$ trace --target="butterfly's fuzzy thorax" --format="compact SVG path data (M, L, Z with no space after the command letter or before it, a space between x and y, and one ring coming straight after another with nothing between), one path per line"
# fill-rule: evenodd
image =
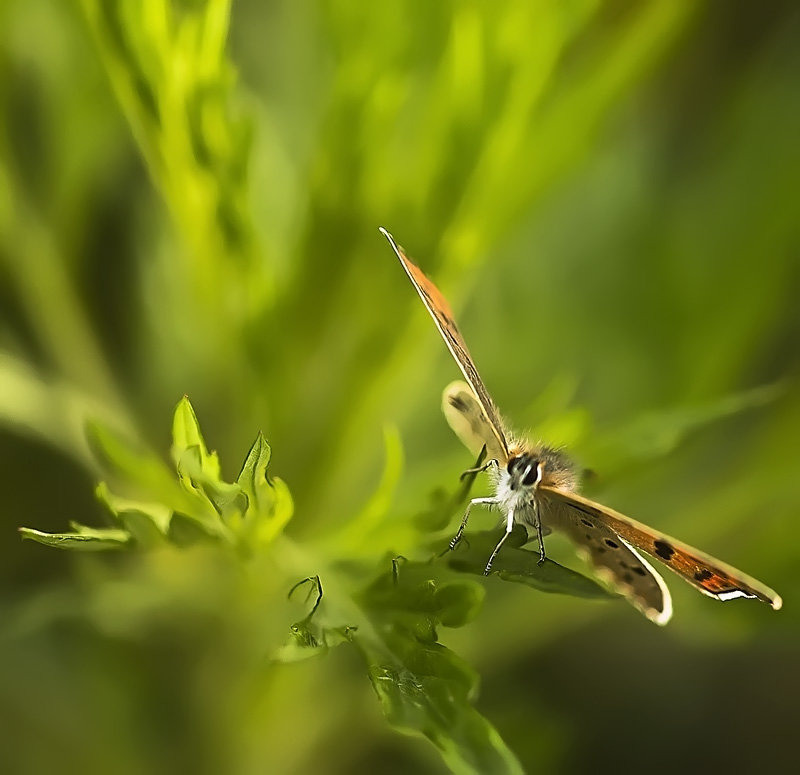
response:
M537 491L539 486L557 487L566 491L572 491L577 485L575 469L570 459L560 451L543 445L531 446L511 443L508 458L504 466L498 463L494 470L494 490L499 509L506 516L513 514L516 521L531 525L536 523L536 511Z
M534 467L541 462L541 480L536 483L546 486L553 487L568 491L574 491L578 489L579 479L576 467L570 457L562 451L542 444L533 446L517 443L512 443L509 450L509 459L506 464L506 468L515 466L515 461L533 462Z

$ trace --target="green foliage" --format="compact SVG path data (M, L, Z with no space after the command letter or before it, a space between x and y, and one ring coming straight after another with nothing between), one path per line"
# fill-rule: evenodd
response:
M251 551L269 544L280 534L292 515L293 506L288 487L278 478L271 479L266 475L272 451L260 432L246 458L236 483L222 481L218 456L207 449L196 416L188 398L184 397L174 412L172 456L177 472L178 487L152 488L150 495L155 499L150 502L136 502L113 494L105 483L98 485L97 494L119 527L108 530L93 530L77 524L74 534L48 534L26 528L21 529L22 535L46 545L69 549L99 549L152 544L155 535L182 543L192 532ZM143 479L138 472L159 469L159 460L144 460L142 455L101 427L94 425L91 430L96 440L103 445L103 460L118 476L135 471L134 481L125 482L129 488L152 482L156 477ZM157 500L162 492L169 493L162 501ZM169 504L177 504L174 511Z
M0 5L0 455L5 516L0 689L3 772L355 772L383 770L439 773L634 770L669 738L673 758L714 769L784 769L798 713L789 683L797 642L796 442L800 425L797 293L798 12L789 0L767 6L671 0L627 4L582 0L370 4L145 0L140 2L13 0ZM777 588L788 603L778 616L742 601L721 606L673 583L676 619L663 633L571 566L573 550L553 534L544 565L519 531L508 538L487 581L481 574L499 533L494 515L475 513L462 545L442 556L471 488L484 495L484 478L456 478L470 462L443 424L437 397L456 369L377 230L387 226L448 296L491 392L510 421L575 454L591 496L719 555ZM746 736L707 714L708 699L749 710ZM187 398L175 410L170 465L165 420L176 396L189 394L217 453L209 450ZM624 719L626 745L602 760ZM689 731L702 728L712 763ZM380 709L393 728L420 741L389 736Z
M129 531L122 529L102 529L92 528L76 523L72 523L73 532L57 534L46 533L29 528L20 528L21 536L51 547L84 551L98 551L124 548L132 538Z
M324 601L321 576L309 577L291 586L289 596L306 583L317 596L308 615L288 626L288 642L273 654L278 662L295 662L345 643L353 643L364 657L367 672L389 722L400 731L429 738L454 772L522 773L521 766L491 724L471 706L478 677L458 656L438 642L437 627L460 628L474 619L484 598L482 586L453 579L444 566L480 574L496 541L496 531L466 534L461 541L469 548L443 563L377 560L385 569L362 589L355 588L349 600ZM285 482L267 475L272 450L259 432L235 483L222 481L219 456L207 448L194 410L185 396L176 407L172 427L172 456L180 489L179 508L173 512L166 503L134 501L112 494L103 482L96 491L118 527L97 530L73 523L73 533L51 534L21 527L22 536L51 547L84 551L128 548L157 549L164 540L184 547L203 540L233 546L246 557L268 550L290 520L294 508ZM519 548L528 538L518 529L495 564L500 577L545 591L599 598L608 594L590 580L551 561L538 565L538 555ZM354 524L368 536L371 525L386 518L399 470L399 447L395 436L387 434L387 467L378 491ZM103 459L118 475L130 471L158 469L158 461L142 462L142 455L96 424L92 431L96 441L102 439ZM360 551L351 527L335 545L341 556L320 557L318 563L335 563L330 572L339 590L352 588L369 572L365 563L340 567ZM462 507L485 455L483 450L469 476L443 504ZM127 486L143 485L141 475ZM350 623L334 623L346 619L345 612L353 619Z
M493 563L492 569L501 579L527 585L541 591L590 598L606 598L613 595L593 581L549 559L540 564L538 550L524 550L520 548L529 540L525 530L520 526L516 526ZM483 575L487 560L498 541L497 531L483 531L479 533L465 533L464 540L468 547L461 547L446 558L449 566L460 571Z
M437 626L462 627L474 618L483 599L483 589L478 585L456 581L438 582L430 578L431 568L427 564L404 563L399 567L394 560L393 570L382 573L356 596L361 618L358 625L333 627L322 624L314 618L324 594L319 577L308 578L299 584L313 582L317 597L309 615L293 625L290 643L277 653L278 660L290 661L325 650L346 641L355 644L365 659L369 676L387 719L400 732L427 737L439 750L453 772L486 772L511 773L522 772L521 766L494 729L471 705L478 677L460 658L438 642Z
M461 627L473 619L483 598L482 588L464 582L439 584L425 577L427 568L405 564L394 574L384 574L361 595L360 605L371 617L376 635L370 638L357 634L357 642L369 665L369 675L387 719L398 730L427 737L439 750L451 770L457 772L522 773L521 766L493 727L469 704L475 693L477 676L460 658L437 642L437 626Z

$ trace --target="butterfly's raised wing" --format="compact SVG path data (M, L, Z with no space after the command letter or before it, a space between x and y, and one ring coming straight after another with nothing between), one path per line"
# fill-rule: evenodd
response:
M463 338L455 322L449 304L433 283L426 276L405 254L395 241L389 232L382 228L380 230L389 242L421 298L478 401L488 422L495 440L495 448L501 450L503 454L496 457L503 462L508 456L508 445L503 431L499 414L479 375Z
M461 381L455 381L446 387L442 396L442 408L448 423L458 437L475 457L485 445L488 459L504 462L508 453L500 447L492 426L487 418L479 401L468 384Z
M540 491L549 498L566 506L585 529L582 542L588 546L600 546L604 543L613 552L605 534L609 529L627 544L658 559L690 584L706 595L724 601L737 598L754 598L767 603L777 610L782 606L782 599L776 592L750 576L703 552L606 507L591 501L575 493L548 487L541 487Z

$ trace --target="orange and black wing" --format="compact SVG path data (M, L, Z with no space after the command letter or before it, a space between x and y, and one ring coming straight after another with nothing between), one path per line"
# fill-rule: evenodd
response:
M448 302L430 279L405 254L388 231L382 228L380 230L389 242L435 323L441 335L479 402L504 457L508 458L508 447L499 413L480 377L464 340L456 324Z
M724 601L737 598L748 598L757 599L769 604L776 610L782 606L782 599L775 591L739 570L695 548L602 505L598 504L575 493L548 487L540 487L548 497L567 506L579 514L587 536L591 537L593 528L608 528L633 547L659 560L687 582L706 595Z

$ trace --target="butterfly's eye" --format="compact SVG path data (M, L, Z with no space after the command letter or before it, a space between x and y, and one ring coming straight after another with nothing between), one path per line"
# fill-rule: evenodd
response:
M535 460L530 462L530 469L529 471L523 480L523 484L528 486L532 486L537 482L539 475L538 466L539 468L539 461L535 461Z
M539 475L538 469L540 461L533 458L526 454L511 458L507 465L507 471L510 476L525 474L521 484L527 486L531 486L537 483Z

